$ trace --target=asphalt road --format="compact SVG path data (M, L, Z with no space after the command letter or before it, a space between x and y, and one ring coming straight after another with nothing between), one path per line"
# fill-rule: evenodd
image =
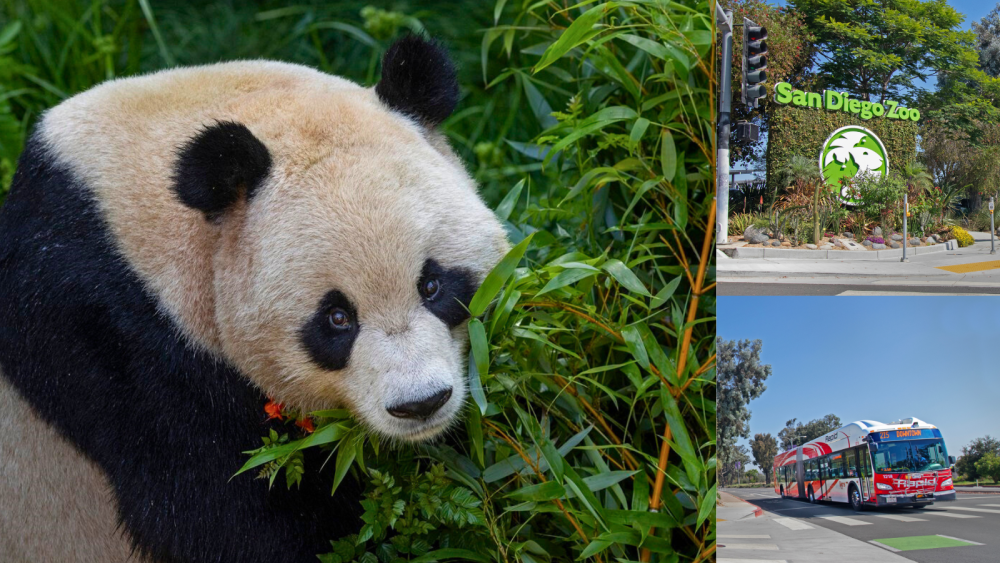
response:
M897 551L893 554L915 561L930 563L994 563L1000 560L1000 494L958 494L956 500L951 502L938 502L924 509L868 509L857 513L846 504L836 503L819 503L814 505L795 499L782 499L770 489L723 489L759 507L770 516L791 519L808 525L825 528L867 543L883 539L907 538L917 536L944 536L984 545L969 545ZM808 553L790 553L785 551L780 559L791 561L809 561Z
M968 296L985 295L1000 295L1000 288L968 286L936 286L892 285L816 283L805 284L789 283L765 283L747 281L719 283L716 290L718 296L835 296L839 295L852 296L913 295L943 296L954 295Z

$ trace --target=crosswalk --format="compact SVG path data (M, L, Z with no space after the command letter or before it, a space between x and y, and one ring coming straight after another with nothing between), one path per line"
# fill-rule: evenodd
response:
M938 517L963 519L988 517L992 514L1000 514L1000 504L990 503L978 503L972 506L950 503L942 507L935 506L933 510L926 510L892 513L882 513L875 511L853 513L849 516L836 514L811 514L807 516L779 516L772 513L769 522L784 528L781 532L773 531L777 540L769 534L718 534L719 549L717 563L787 563L787 560L773 557L788 556L792 553L781 553L788 548L788 531L795 532L794 537L813 538L808 530L817 531L819 521L850 527L867 526L888 520L910 524L931 526ZM900 551L890 546L883 546L873 540L868 542L888 551L886 557L895 557L894 553ZM960 541L975 545L981 544L964 539ZM769 531L763 529L753 531Z
M778 546L774 543L757 542L751 543L732 543L728 540L746 540L750 539L759 540L771 540L771 535L721 534L717 534L717 540L725 549L773 551L779 551ZM786 560L768 559L755 559L737 558L717 557L717 563L787 563Z

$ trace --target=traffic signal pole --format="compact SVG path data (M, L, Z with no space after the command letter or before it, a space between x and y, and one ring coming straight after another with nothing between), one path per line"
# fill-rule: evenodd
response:
M719 112L717 122L717 190L716 194L717 208L716 218L717 224L717 243L728 243L728 212L730 179L729 168L729 152L732 68L733 47L732 26L733 16L731 10L725 10L716 2L716 22L722 34L721 72L719 105Z

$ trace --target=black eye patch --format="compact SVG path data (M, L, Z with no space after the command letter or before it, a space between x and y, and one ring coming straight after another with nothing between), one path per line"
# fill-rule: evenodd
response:
M477 289L477 284L471 271L461 268L446 269L432 259L428 259L425 263L417 285L417 289L423 300L424 306L451 328L455 327L469 318L468 307L471 300ZM432 287L437 290L433 292L427 290Z
M299 331L303 344L315 363L328 370L341 370L347 366L353 344L360 328L355 307L341 291L331 290L323 297L316 312Z

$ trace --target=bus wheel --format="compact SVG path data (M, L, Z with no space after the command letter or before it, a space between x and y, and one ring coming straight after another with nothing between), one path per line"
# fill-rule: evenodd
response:
M808 490L808 499L810 503L814 504L817 502L815 496L812 486L810 486Z
M863 511L864 505L859 492L857 488L852 484L849 489L849 497L851 505L854 510L858 512Z

